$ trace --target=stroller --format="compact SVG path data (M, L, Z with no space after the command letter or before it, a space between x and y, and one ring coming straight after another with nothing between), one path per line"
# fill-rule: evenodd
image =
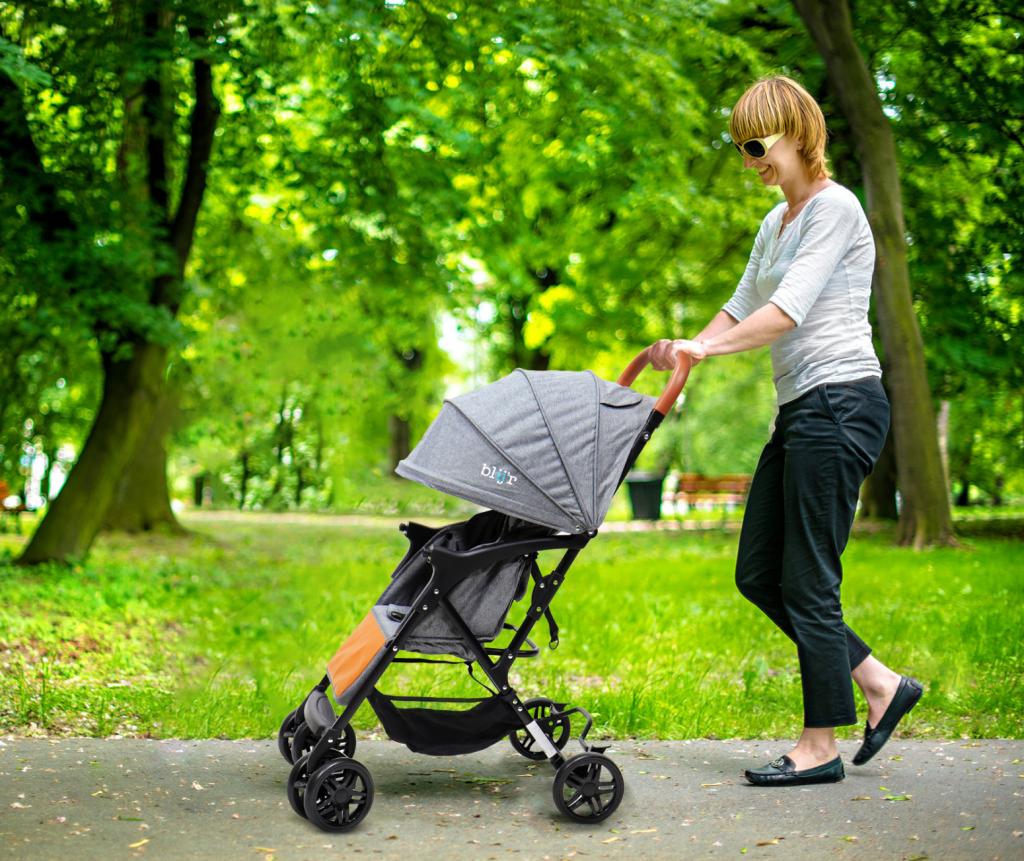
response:
M424 755L456 755L481 750L507 738L516 752L532 760L548 759L555 771L553 794L556 808L574 822L602 822L618 808L625 790L622 774L605 750L585 739L594 722L586 709L545 698L521 699L508 680L513 661L541 654L529 635L542 616L548 624L551 648L558 646L558 627L549 607L578 553L595 537L617 487L680 394L689 372L689 358L682 356L658 401L627 388L649 361L649 347L633 360L614 385L587 372L517 371L490 385L448 401L411 454L396 468L399 475L489 508L463 522L433 529L413 522L400 526L410 545L379 599L327 664L327 673L282 723L278 736L279 751L291 765L286 794L294 811L325 831L346 832L364 819L373 804L374 785L367 767L353 758L357 741L350 722L363 701L368 701L389 737ZM376 686L393 663L454 663L422 655L445 655L465 662L471 677L475 663L488 679L486 698L389 696ZM533 583L525 618L518 626L505 621L511 607ZM586 722L578 738L584 752L568 757L562 753L572 734L572 715ZM538 564L539 553L564 550L555 568L544 574ZM454 704L463 708L407 707L408 702ZM507 645L493 644L505 631L511 634ZM338 715L328 697L328 688L342 711Z

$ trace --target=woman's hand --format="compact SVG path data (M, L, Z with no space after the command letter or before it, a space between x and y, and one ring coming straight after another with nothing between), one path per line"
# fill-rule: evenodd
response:
M672 370L676 366L678 355L682 353L689 356L694 366L707 356L707 351L702 342L682 339L671 340L667 339L662 339L651 345L650 357L652 366L657 370Z

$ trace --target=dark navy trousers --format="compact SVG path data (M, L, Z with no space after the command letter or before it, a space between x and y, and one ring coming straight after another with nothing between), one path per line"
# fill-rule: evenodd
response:
M805 727L830 727L857 723L850 672L870 654L870 648L845 624L840 599L842 575L841 556L849 539L862 481L870 473L882 449L890 423L890 407L880 380L873 377L851 382L822 384L780 407L774 432L761 455L749 491L737 555L736 582L741 593L761 609L797 646L801 674Z

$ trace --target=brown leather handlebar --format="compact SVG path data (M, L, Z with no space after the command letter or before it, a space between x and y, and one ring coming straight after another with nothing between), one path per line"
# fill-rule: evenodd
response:
M654 410L665 417L671 409L685 385L692 366L692 360L687 354L679 353L677 363L667 384L654 406ZM628 387L632 384L640 373L650 362L650 354L652 347L649 346L639 353L630 363L622 373L617 381L619 385Z

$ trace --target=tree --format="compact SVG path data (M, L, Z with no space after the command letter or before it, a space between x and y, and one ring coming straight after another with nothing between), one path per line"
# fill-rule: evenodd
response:
M184 295L184 274L206 185L207 167L219 112L208 49L213 19L195 11L183 16L154 2L80 16L78 10L38 9L28 3L18 24L22 33L44 23L49 29L42 49L66 87L61 89L66 126L51 115L53 100L27 108L15 97L5 102L7 153L13 148L24 154L26 173L44 194L25 199L39 222L59 222L65 233L75 230L92 242L114 235L117 254L106 264L116 272L82 269L68 287L90 301L103 371L102 399L88 438L65 484L19 559L22 564L78 558L87 552L103 520L118 483L139 442L152 423L162 391L174 319ZM120 139L116 150L133 179L120 197L121 220L99 217L87 224L61 201L60 184L74 175L73 168L91 167L94 194L110 193L110 182L95 182L107 169L88 153L110 149L110 141ZM58 172L48 169L36 136L53 145L53 132L73 129L84 108L94 111L122 107L99 116L116 116L117 138L99 123L74 142L83 162ZM175 59L190 66L193 92L181 184L173 189L171 161L180 123L175 114L178 92L168 67ZM92 64L89 51L105 51L112 65ZM61 56L76 57L81 65L58 64ZM48 126L31 130L30 116Z
M853 37L850 11L846 0L823 2L792 0L826 63L829 79L853 135L864 177L868 214L876 242L876 305L893 403L892 429L897 450L898 481L902 498L898 542L916 547L953 542L952 519L936 434L935 416L926 373L923 344L911 297L897 155L892 130L876 92L875 82Z

